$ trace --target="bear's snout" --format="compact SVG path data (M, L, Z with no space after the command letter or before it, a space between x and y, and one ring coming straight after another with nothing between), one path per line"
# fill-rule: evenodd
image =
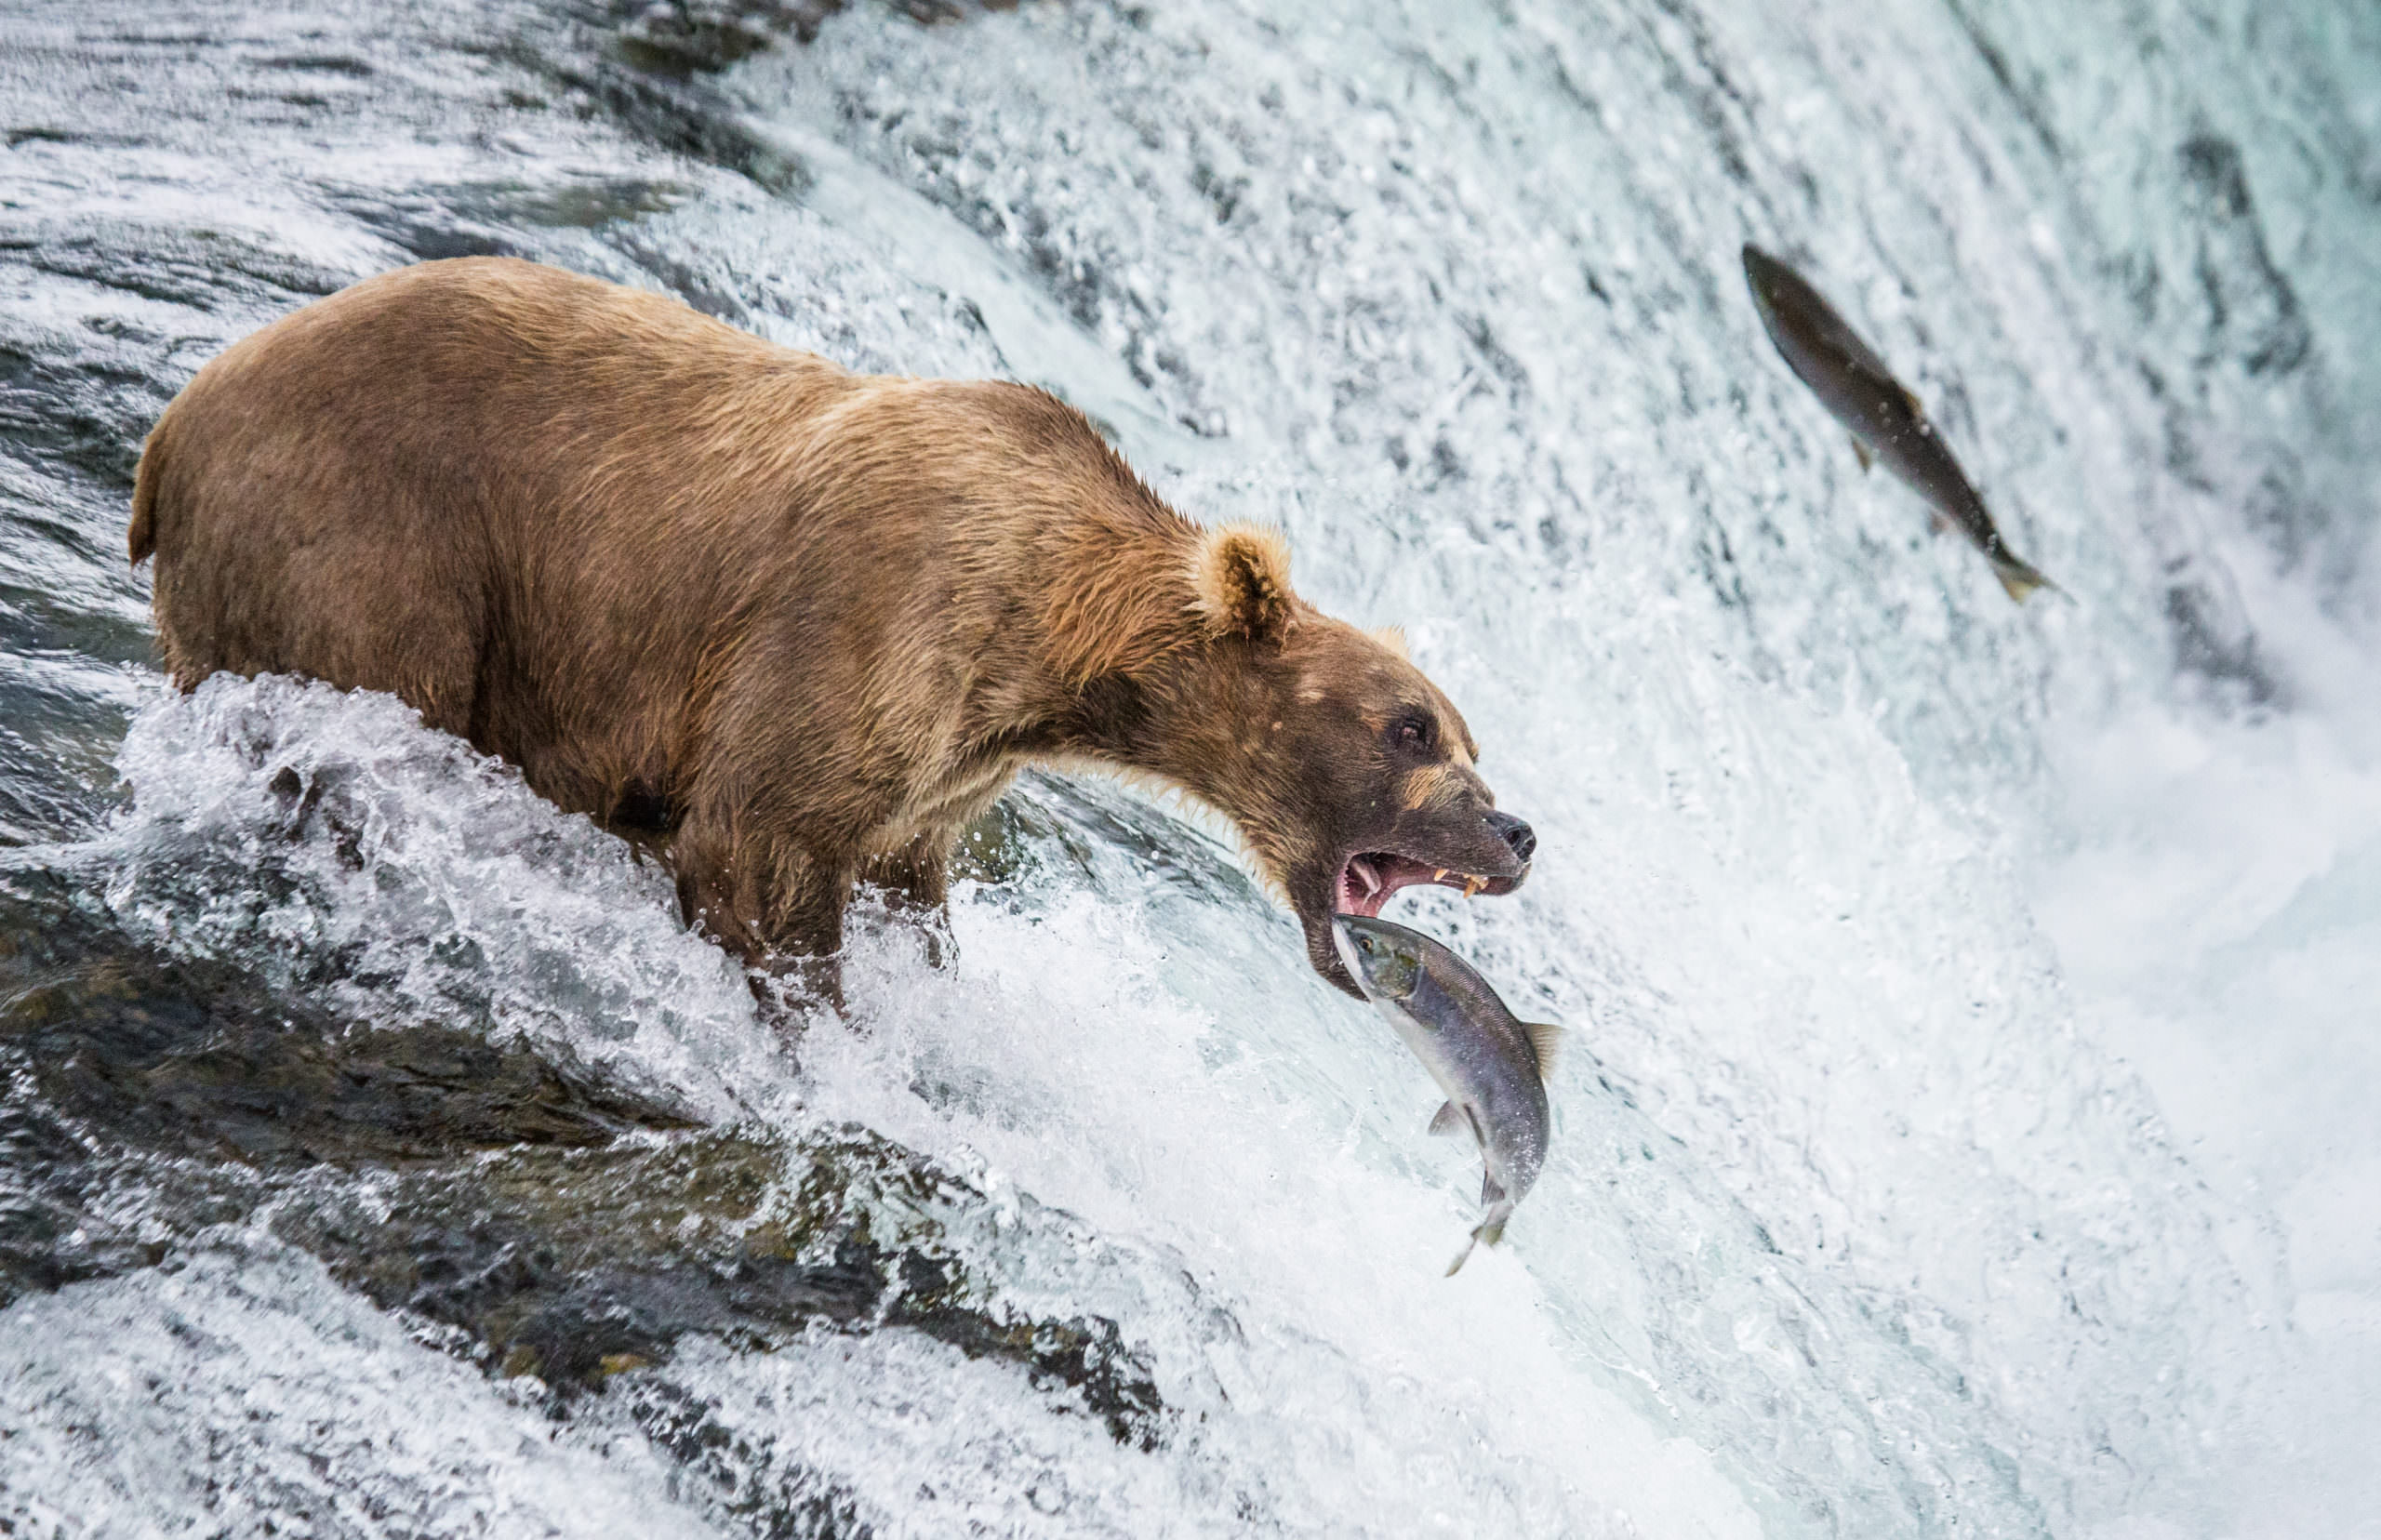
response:
M1515 816L1493 809L1484 814L1491 830L1509 848L1517 861L1524 865L1531 861L1536 847L1536 839L1530 825Z

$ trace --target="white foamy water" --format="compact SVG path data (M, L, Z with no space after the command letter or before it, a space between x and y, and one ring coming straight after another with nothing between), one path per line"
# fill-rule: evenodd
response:
M520 1383L478 1374L263 1236L234 1227L181 1270L71 1283L1 1312L0 1484L38 1533L262 1533L263 1514L309 1513L322 1533L752 1533L938 1534L2338 1535L2381 1533L2381 722L2374 710L2381 43L2368 19L2205 9L1232 6L1157 7L1033 6L933 30L865 8L722 77L739 132L792 167L779 192L705 167L619 228L506 227L513 247L618 278L732 299L741 324L864 368L1026 378L1086 409L1186 512L1282 522L1307 596L1360 623L1399 622L1483 744L1483 773L1541 838L1536 872L1511 899L1391 906L1474 958L1522 1015L1565 1025L1552 1158L1500 1248L1440 1276L1476 1213L1477 1157L1422 1133L1437 1094L1377 1018L1310 975L1294 927L1203 824L1103 784L1029 779L1021 871L957 890L942 969L911 931L862 917L844 1019L814 1022L793 1064L721 954L677 925L665 877L390 702L272 680L146 699L116 760L131 802L89 836L9 857L73 876L90 910L143 944L230 962L366 1023L443 1023L562 1051L696 1116L782 1135L855 1123L943 1164L965 1255L1019 1313L1113 1321L1169 1414L1143 1449L1018 1370L895 1328L770 1345L701 1336L541 1423ZM2011 606L1981 561L1853 454L1762 337L1736 266L1746 240L1794 258L1923 396L2015 546L2074 596ZM142 1476L215 1462L231 1473L215 1495Z
M397 1323L347 1294L307 1260L276 1255L269 1245L200 1256L170 1269L27 1300L0 1319L0 1352L16 1370L0 1387L0 1414L9 1432L7 1494L16 1533L36 1535L300 1533L333 1536L399 1533L539 1537L605 1533L632 1514L640 1533L694 1537L718 1533L671 1500L667 1469L640 1449L555 1447L533 1404L509 1404L467 1367L410 1339Z

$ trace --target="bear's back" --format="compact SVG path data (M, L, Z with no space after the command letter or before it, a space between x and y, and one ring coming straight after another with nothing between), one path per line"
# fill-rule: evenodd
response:
M521 765L535 786L567 807L603 807L608 785L651 774L705 730L713 698L740 668L800 677L813 692L930 724L974 720L945 697L988 676L1004 681L996 713L1035 708L1048 691L1164 644L1149 620L1180 609L1169 590L1199 532L1148 491L1075 410L1025 385L862 376L726 326L672 299L513 259L462 259L384 273L282 319L209 363L167 409L145 450L135 497L132 555L156 555L154 605L165 660L184 688L217 670L293 672L400 695L432 722Z

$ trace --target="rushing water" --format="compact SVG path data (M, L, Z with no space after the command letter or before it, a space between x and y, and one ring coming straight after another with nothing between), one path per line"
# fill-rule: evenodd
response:
M0 33L0 1529L14 1534L823 1534L2336 1535L2381 1533L2381 20L2355 4L1523 4L797 5L281 7L17 0ZM1508 901L1406 896L1393 909L1472 955L1518 1006L1570 1026L1552 1160L1501 1248L1440 1277L1474 1209L1475 1161L1422 1130L1437 1095L1377 1020L1309 973L1295 931L1201 817L1097 781L1030 776L970 844L943 968L898 924L856 927L847 1020L814 1024L792 1057L721 953L684 931L655 867L386 700L269 679L172 697L149 663L145 579L122 560L130 467L155 412L207 356L282 312L401 261L512 252L648 286L861 369L1029 378L1082 405L1186 511L1284 524L1307 595L1351 619L1397 623L1472 724L1499 798L1539 830L1537 872ZM1768 347L1736 270L1747 239L1796 259L1925 398L2016 546L2072 594L2013 608L1980 562L1852 452Z

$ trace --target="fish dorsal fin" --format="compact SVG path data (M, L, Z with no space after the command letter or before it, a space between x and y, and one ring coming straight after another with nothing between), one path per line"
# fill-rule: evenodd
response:
M1868 447L1858 437L1855 436L1850 440L1856 456L1864 473L1870 471L1873 465L1873 458Z
M1913 418L1922 423L1927 421L1927 415L1922 403L1906 385L1898 385L1900 392Z
M1504 1200L1507 1193L1492 1175L1483 1174L1483 1183L1481 1200L1483 1206L1493 1205Z
M1544 1023L1523 1023L1524 1029L1527 1034L1537 1063L1539 1077L1542 1082L1550 1081L1563 1041L1563 1028Z
M1459 1109L1451 1100L1442 1104L1429 1123L1428 1132L1432 1135L1450 1135L1462 1132L1467 1126L1467 1121Z

